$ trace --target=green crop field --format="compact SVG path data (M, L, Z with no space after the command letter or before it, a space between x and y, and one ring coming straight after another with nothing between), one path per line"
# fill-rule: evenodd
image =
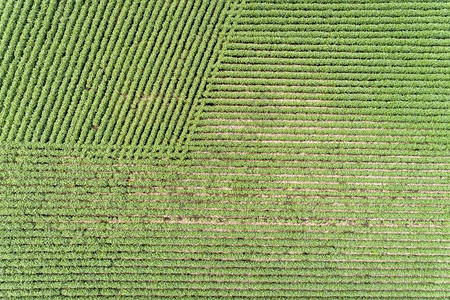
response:
M7 0L0 0L0 299L360 299L445 299L450 297L450 0Z

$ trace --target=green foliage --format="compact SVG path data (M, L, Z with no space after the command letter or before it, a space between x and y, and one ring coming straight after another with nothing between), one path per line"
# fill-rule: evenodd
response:
M235 0L55 1L0 0L0 298L178 299L277 299L448 298L450 166L450 93L449 2L428 0L395 1L375 0Z

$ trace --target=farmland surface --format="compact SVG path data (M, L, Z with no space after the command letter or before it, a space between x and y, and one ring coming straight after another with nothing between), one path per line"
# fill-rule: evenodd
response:
M105 299L362 299L445 299L450 293L450 1L415 0L172 0L114 1L0 0L0 299Z

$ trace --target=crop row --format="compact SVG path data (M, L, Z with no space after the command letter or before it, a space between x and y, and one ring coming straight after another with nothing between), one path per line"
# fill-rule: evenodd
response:
M339 200L335 198L325 201L317 201L317 198L303 198L307 200L271 201L262 201L257 197L218 197L198 196L198 200L193 201L187 196L180 195L164 196L130 197L134 199L132 206L129 200L123 200L111 198L102 199L84 197L80 200L70 200L61 196L46 200L42 198L38 204L21 199L21 195L12 195L6 200L2 200L1 209L16 212L20 209L37 213L43 210L67 212L77 209L83 211L87 209L91 214L100 210L107 212L115 212L120 211L130 213L137 213L143 209L158 215L170 210L177 214L182 214L196 209L199 214L207 214L213 211L221 215L224 211L229 212L246 211L249 216L257 216L265 213L270 218L275 214L280 218L299 215L305 218L314 218L314 216L327 216L334 213L341 217L345 212L350 219L356 216L375 217L394 217L399 214L416 218L430 216L441 219L445 214L445 204L420 204L413 203L397 204L391 201L375 203L368 201L355 200L335 202ZM387 212L386 206L392 207ZM184 208L178 208L182 204ZM255 204L259 208L254 208Z
M110 176L119 179L133 179L146 178L158 174L166 174L166 178L175 178L179 175L195 174L214 175L222 174L224 176L231 174L247 176L270 175L277 177L281 175L288 176L323 176L332 175L339 176L394 177L419 178L423 177L444 178L448 177L450 173L445 171L446 164L435 164L431 163L423 165L414 162L414 158L430 157L426 152L419 154L414 152L408 153L387 152L383 154L383 149L360 148L336 149L331 148L327 149L312 147L283 148L265 147L242 147L242 145L217 145L215 151L210 151L209 156L219 153L227 154L223 160L200 159L208 148L197 142L193 148L191 154L199 158L194 160L186 160L181 163L160 163L142 162L137 165L122 159L118 165L114 160L90 159L88 163L85 159L66 159L58 157L43 157L38 154L34 155L24 155L9 157L2 154L0 171L4 179L15 174L20 177L27 177L21 173L26 172L31 175L37 173L54 172L54 176L66 176L75 175L101 178ZM351 160L361 153L366 156L378 156L386 161L391 157L411 161L409 162L391 162L374 164L367 160L358 159L358 165L351 161L344 160L339 163L331 161L321 161L321 157L344 156ZM263 160L261 155L266 154L274 156L274 149L279 155L284 155L285 159L277 161L270 165ZM238 154L255 155L254 163L251 170L247 170L248 164L239 159ZM311 156L310 160L301 159L302 156ZM223 168L227 162L230 164L227 168ZM292 159L286 159L289 153ZM291 165L287 168L289 161Z
M271 121L280 122L316 121L340 122L338 121L347 122L383 122L390 123L394 126L397 124L416 124L418 129L426 123L448 124L449 119L447 116L441 115L427 115L423 116L419 115L411 115L403 114L391 115L375 114L367 112L362 112L359 114L344 112L330 111L332 112L323 111L318 114L309 114L305 112L288 113L284 112L270 112L266 111L262 114L257 111L252 112L248 111L245 111L245 115L238 111L223 111L222 109L215 111L211 109L203 113L204 119L213 120L217 119L234 120L253 120L266 121L269 125Z
M196 202L191 204L187 201L183 201L172 203L168 200L150 200L137 202L131 205L125 201L102 201L91 202L61 201L43 201L37 205L30 204L25 201L16 201L12 203L3 203L0 207L2 211L6 210L12 215L4 218L9 221L11 216L19 220L25 214L31 212L46 219L54 214L60 214L62 219L68 216L79 217L84 216L89 217L101 217L109 214L126 218L130 216L140 219L149 220L166 216L182 216L189 219L194 212L196 217L208 219L213 212L214 218L219 220L228 219L244 219L250 222L255 221L273 222L277 224L281 222L292 222L296 224L309 224L313 226L319 226L327 222L340 221L344 223L342 218L347 218L348 222L355 225L359 224L380 225L386 224L387 226L400 223L392 221L400 214L410 219L412 224L417 225L435 224L446 227L450 223L442 220L445 216L445 212L443 208L434 209L419 207L414 208L406 207L398 207L388 210L380 206L367 206L363 208L353 205L346 206L310 204L303 203L282 205L277 203L272 205L256 201L242 201L235 204L218 200L211 203ZM376 218L380 222L373 222L370 218ZM139 213L143 210L147 211L145 215ZM301 214L302 221L296 219ZM178 208L182 202L184 208ZM258 208L254 208L256 204Z
M381 129L402 130L402 129L411 130L418 132L428 132L428 130L433 130L437 131L450 129L450 124L443 122L430 123L418 122L412 124L407 122L396 122L376 121L359 120L357 124L343 117L344 120L320 120L320 126L323 129L330 128L347 129L354 128L358 130L371 129ZM200 120L197 124L197 126L225 126L258 127L273 127L288 128L292 127L309 128L318 128L317 123L319 120L304 120L300 119L296 120L281 120L273 119L269 121L260 120L244 119L208 118Z
M250 165L254 168L269 168L276 169L283 168L304 170L315 169L345 170L350 169L377 171L387 170L391 172L397 172L410 170L416 172L420 171L429 172L444 170L449 166L445 163L421 162L421 158L429 161L430 155L421 155L414 152L398 155L394 151L382 156L383 147L362 147L358 144L350 145L348 151L349 157L343 158L338 162L334 162L333 159L327 158L327 154L332 154L336 157L347 150L338 144L330 142L329 148L318 147L311 143L297 144L297 152L293 150L284 151L280 153L299 153L296 157L285 160L274 160L258 158L247 161L240 156L238 152L226 155L220 159L213 159L214 151L208 151L207 145L214 141L206 141L203 153L189 153L189 160L172 161L141 158L139 163L134 162L132 157L124 157L118 161L114 161L114 155L108 159L106 155L90 156L88 152L73 152L73 157L67 156L67 152L60 153L56 151L46 154L35 151L4 154L0 157L5 168L12 168L8 163L16 164L18 168L49 168L49 166L59 166L58 168L65 166L70 170L103 170L129 172L137 172L159 167L166 168L168 164L172 168L190 168L194 167L205 168L223 167L244 168ZM247 152L264 153L270 153L271 148L263 144L263 150L258 152L255 143L248 142ZM243 143L230 143L229 151L245 145ZM352 149L359 151L365 151L365 155L371 154L372 157L359 157ZM222 151L229 143L217 143L217 151ZM197 151L201 150L202 143L196 141ZM316 154L315 158L304 158L312 153ZM389 155L394 155L394 161L390 161ZM446 161L447 156L441 156L441 160ZM397 159L404 159L408 161L401 162ZM411 147L418 147L412 142ZM380 149L373 152L369 149ZM396 149L401 149L400 143ZM382 165L378 160L379 159L383 160ZM430 147L430 151L437 148ZM444 144L442 151L446 149ZM427 149L426 146L419 149ZM87 160L86 154L88 154L89 160ZM366 141L363 145L369 144ZM395 156L400 157L395 160Z
M398 1L393 1L379 0L371 1L367 0L355 2L351 0L336 0L320 1L316 0L312 1L297 1L275 0L248 0L240 5L242 10L251 10L264 11L268 10L277 11L288 9L297 10L307 10L318 11L327 10L340 11L369 10L387 11L396 10L414 10L443 9L449 5L438 1L431 1L427 0L423 1L417 1L415 0L406 2Z
M5 225L5 242L15 239L16 245L45 246L47 241L53 240L53 245L61 245L74 237L73 246L85 245L94 246L98 239L103 237L104 246L145 245L150 245L187 244L208 247L222 246L226 249L245 247L257 249L265 249L277 248L286 250L309 247L313 250L317 250L333 248L343 251L353 248L354 251L366 251L371 250L375 253L409 251L413 252L427 250L431 251L447 249L448 235L437 232L423 232L426 228L416 227L405 233L403 228L391 227L388 232L376 227L367 227L361 231L356 227L346 231L333 230L337 227L326 226L318 228L313 228L306 226L281 225L273 226L252 225L259 230L247 229L252 224L244 225L223 224L221 230L214 230L214 224L184 224L177 222L175 217L167 216L168 221L163 225L159 223L143 222L141 226L135 222L122 223L111 229L111 224L94 219L87 227L79 223L49 222L26 222L20 225L11 223Z
M346 44L339 45L335 44L327 45L313 45L278 43L250 43L230 42L228 45L228 49L243 50L254 50L277 51L295 51L299 52L306 51L325 51L338 53L341 52L368 53L411 53L422 53L427 54L442 53L446 53L446 46L435 46L431 47L416 45L344 45ZM251 30L247 33L251 34Z
M326 87L362 87L371 88L374 90L378 88L402 88L406 87L411 88L450 88L445 80L435 80L423 81L419 79L403 80L384 79L380 80L355 78L353 79L348 78L344 79L330 77L321 76L322 79L317 79L317 75L304 76L302 79L300 76L291 78L285 75L284 78L264 78L264 74L260 74L252 77L244 77L242 73L237 73L231 72L232 77L217 77L210 79L210 83L216 85L241 85L250 86L268 85L271 87L277 87L281 86L286 87L301 87L317 86ZM226 75L225 73L220 76Z
M378 66L361 66L353 64L341 65L295 65L266 63L262 64L252 64L240 63L237 61L230 63L223 63L220 70L231 71L254 71L287 72L319 72L342 73L340 72L349 73L365 73L369 72L378 73L384 73L388 72L396 74L443 74L448 73L449 67L434 67L430 68L422 66L418 67L406 66L392 66L392 67L384 65Z

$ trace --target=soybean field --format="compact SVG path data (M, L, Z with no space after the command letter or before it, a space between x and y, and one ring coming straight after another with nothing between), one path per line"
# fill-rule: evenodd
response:
M0 0L0 299L372 299L445 299L450 297L450 1L435 0Z

